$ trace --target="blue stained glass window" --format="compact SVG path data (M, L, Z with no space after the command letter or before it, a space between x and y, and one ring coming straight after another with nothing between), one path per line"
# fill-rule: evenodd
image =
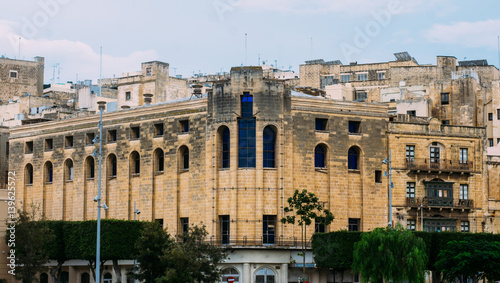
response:
M253 97L248 93L244 93L244 94L241 98L241 117L244 118L253 118Z
M255 125L255 119L241 119L238 121L239 125L239 167L248 167L252 168L256 167L256 145L255 130L256 132Z
M222 133L222 168L229 168L230 166L230 132L228 128L226 127L225 127Z
M320 144L321 145L317 145L315 149L315 167L319 168L323 168L326 167L326 161L325 163L326 157L326 151L325 146Z
M275 168L275 151L276 135L273 129L269 126L268 126L264 129L263 136L263 167L266 168Z
M348 169L358 170L359 168L359 150L355 147L351 147L348 152Z

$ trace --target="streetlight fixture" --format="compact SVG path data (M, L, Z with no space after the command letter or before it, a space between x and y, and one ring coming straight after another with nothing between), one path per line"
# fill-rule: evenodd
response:
M385 158L382 162L383 164L387 164L389 168L388 169L388 174L386 170L384 173L384 176L388 176L389 178L389 206L388 210L389 216L388 227L392 227L392 198L391 194L392 192L392 188L394 188L394 185L392 181L392 177L391 158L391 149L389 149L389 159Z
M98 136L99 144L99 159L98 192L98 196L93 200L97 202L97 233L96 256L96 283L100 283L100 247L101 225L101 207L107 210L108 206L105 204L101 205L101 178L102 152L103 120L102 122L103 113L106 103L105 101L98 101L98 108L100 113L99 130L99 138Z
M136 204L134 201L134 221L136 221L136 215L139 215L141 212L137 209L136 208ZM134 278L133 282L135 283L136 281L135 274L136 276L136 260L134 257L134 263L133 272Z

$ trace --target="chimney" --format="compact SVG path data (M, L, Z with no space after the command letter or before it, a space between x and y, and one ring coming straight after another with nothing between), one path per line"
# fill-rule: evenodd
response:
M153 94L145 94L143 95L144 99L144 104L146 105L150 105L152 101Z

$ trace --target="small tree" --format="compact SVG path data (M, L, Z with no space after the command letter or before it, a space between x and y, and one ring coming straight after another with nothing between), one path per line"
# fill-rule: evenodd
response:
M20 280L24 283L39 282L35 275L46 270L44 266L49 260L48 252L45 250L46 246L54 237L52 230L50 230L46 222L36 220L43 220L43 216L38 215L39 207L33 204L26 210L18 210L18 216L15 225L15 241L11 241L11 232L7 231L5 238L7 244L10 248L15 250L16 264L17 271L15 275L16 279ZM6 224L8 228L13 225L10 221Z
M307 226L311 225L313 220L319 221L326 226L332 222L334 218L333 214L322 205L319 201L318 197L304 189L303 192L295 191L293 196L287 200L289 206L284 208L284 212L290 212L295 213L295 215L287 216L281 219L281 223L295 224L296 220L301 229L301 236L303 264L303 274L306 275L305 263L305 259L307 235Z
M437 262L435 264L436 269L442 273L444 282L453 282L459 277L463 283L467 278L471 278L475 282L485 279L491 282L500 279L500 242L480 241L449 241L445 249L440 251Z
M369 233L364 234L361 240L355 244L354 254L353 269L361 274L363 282L379 282L383 279L394 282L402 282L405 280L412 282L425 282L425 270L427 259L425 244L422 239L415 236L409 231L404 229L400 224L395 228L378 228Z

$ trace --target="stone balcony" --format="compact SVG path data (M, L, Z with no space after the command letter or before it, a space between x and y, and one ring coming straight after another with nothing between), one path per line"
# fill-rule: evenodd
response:
M447 197L434 197L414 198L406 197L406 206L413 208L437 208L444 209L442 208L455 209L467 209L469 210L474 208L474 201L470 199L455 199Z
M405 169L416 171L424 171L431 172L429 171L440 172L449 172L466 173L470 173L474 171L473 161L467 161L444 159L437 159L432 160L429 158L407 158L405 162Z

